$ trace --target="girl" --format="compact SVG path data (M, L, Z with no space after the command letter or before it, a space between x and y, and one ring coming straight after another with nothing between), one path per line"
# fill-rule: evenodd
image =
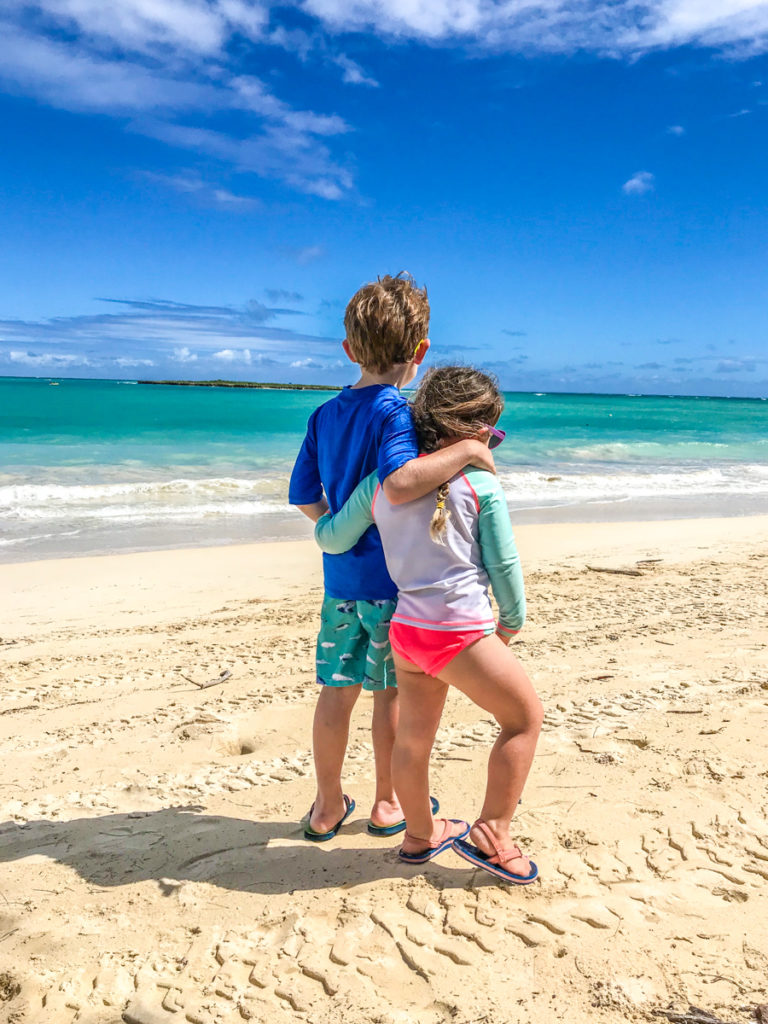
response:
M523 624L525 613L523 581L505 499L496 476L470 467L425 497L396 507L388 502L374 473L363 481L336 516L322 516L314 533L322 549L335 554L350 548L373 522L379 528L389 572L398 587L398 604L391 623L390 636L400 696L400 715L392 761L394 783L404 811L407 828L399 857L409 863L424 863L451 847L466 860L513 884L528 884L537 877L537 868L510 839L509 828L531 765L543 715L541 704L524 670L506 646ZM486 792L479 817L471 828L463 821L433 818L429 792L429 759L449 686L454 686L495 717L501 729L489 756ZM411 406L422 452L431 452L466 438L479 438L495 448L505 437L495 426L504 404L495 380L477 370L455 366L428 371ZM499 607L498 623L493 616L488 590L490 584Z

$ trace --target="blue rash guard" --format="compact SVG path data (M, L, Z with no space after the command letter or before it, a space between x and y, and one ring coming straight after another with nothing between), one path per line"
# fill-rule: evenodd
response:
M289 489L289 502L294 505L308 505L320 501L324 492L332 514L338 512L362 480L375 470L382 481L394 471L418 456L418 446L408 404L395 386L378 384L362 388L347 387L338 395L315 410L309 418L306 435L292 472ZM336 598L362 600L387 600L396 598L397 589L387 571L380 537L376 525L371 525L350 550L342 554L323 554L325 590L327 595Z

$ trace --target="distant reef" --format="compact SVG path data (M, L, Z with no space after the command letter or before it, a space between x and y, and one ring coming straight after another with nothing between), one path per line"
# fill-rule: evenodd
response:
M171 385L180 386L207 387L248 388L263 389L302 390L329 391L341 391L342 387L327 385L257 382L232 381L218 379L216 380L139 380L139 384Z

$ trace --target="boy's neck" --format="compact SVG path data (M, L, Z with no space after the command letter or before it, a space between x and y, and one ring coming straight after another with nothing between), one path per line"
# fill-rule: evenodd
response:
M361 368L361 376L358 382L352 385L352 389L359 389L375 385L391 385L399 389L408 381L411 364L407 363L395 364L395 365L385 372L380 373Z

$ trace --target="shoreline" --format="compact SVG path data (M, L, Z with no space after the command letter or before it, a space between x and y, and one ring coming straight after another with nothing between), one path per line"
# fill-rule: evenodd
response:
M690 559L706 548L706 543L716 541L724 551L740 547L750 540L756 544L768 543L768 513L734 517L700 517L693 519L638 520L513 524L517 544L525 570L527 552L536 570L600 553L614 560L649 557L670 545L678 560ZM189 579L182 571L185 563L200 563L200 567L212 570L217 577L224 573L231 579L241 574L248 574L248 587L263 581L251 575L257 562L266 568L268 580L276 578L280 565L292 573L299 566L308 567L313 583L319 583L322 575L322 554L311 536L311 525L307 523L305 536L229 543L171 547L96 554L55 555L24 561L0 562L0 582L4 576L19 585L26 572L42 582L46 573L58 568L69 573L73 564L93 577L100 566L108 569L107 563L114 562L127 569L162 577L165 571L162 563L180 574L180 579ZM11 587L0 588L0 615L12 613ZM737 537L728 527L735 519L743 526Z
M190 542L190 538L163 536L162 528L153 527L124 532L135 541L123 548L105 541L103 549L80 551L76 550L32 552L0 547L0 573L7 567L53 562L67 562L91 559L124 558L134 556L161 556L166 552L226 551L309 542L314 547L311 524L302 516L287 514L259 537L254 529L247 529L246 535L216 541L209 537L201 537L200 542ZM626 529L649 532L660 526L684 534L695 528L684 525L705 523L768 521L768 512L758 511L692 515L670 515L667 509L657 514L640 517L617 518L613 516L582 518L551 518L544 521L521 512L511 513L515 535L540 530L606 530L610 532ZM136 533L146 533L147 540L139 545L135 543ZM617 511L617 506L613 504L607 507L609 512ZM573 509L564 508L564 517Z

